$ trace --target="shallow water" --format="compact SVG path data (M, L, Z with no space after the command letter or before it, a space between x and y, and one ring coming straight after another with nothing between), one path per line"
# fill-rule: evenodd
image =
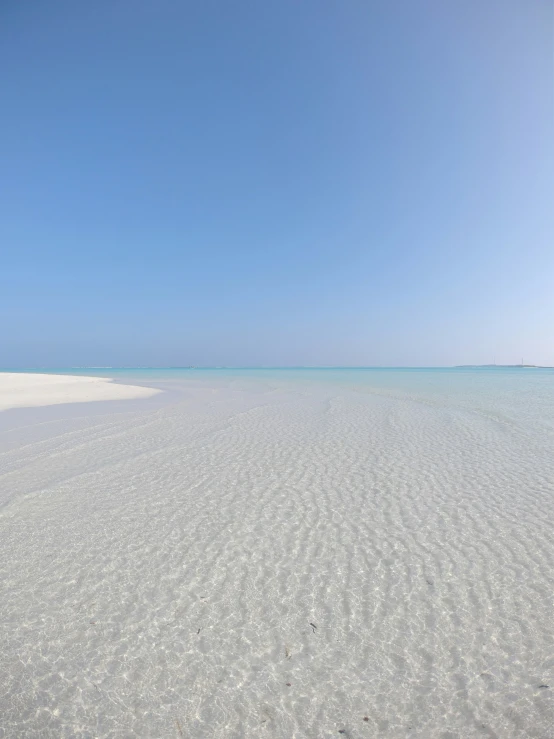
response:
M306 737L420 737L424 739L554 737L554 544L554 370L298 370L106 370L106 375L167 390L154 404L134 403L42 411L3 434L9 442L0 457L0 737Z

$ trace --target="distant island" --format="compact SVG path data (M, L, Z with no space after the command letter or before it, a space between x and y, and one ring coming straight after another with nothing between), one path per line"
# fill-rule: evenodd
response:
M456 365L455 368L544 368L553 368L549 366L543 366L531 364L521 364L511 365L495 364L473 365L475 364L463 365Z

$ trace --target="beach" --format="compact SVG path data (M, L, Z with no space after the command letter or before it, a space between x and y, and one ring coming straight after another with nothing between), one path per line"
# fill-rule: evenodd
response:
M111 378L35 373L9 372L0 372L0 411L24 407L38 407L62 404L131 399L149 397L160 392L156 389L112 383Z
M108 406L85 427L64 423L61 405L55 423L35 412L41 438L18 430L17 441L0 454L0 737L112 738L151 737L321 739L339 736L437 739L554 738L554 542L554 371L471 370L414 372L330 371L138 371L87 378L50 375L0 379L2 408L81 403L82 415L93 400L129 399L115 412ZM154 408L140 403L157 392Z

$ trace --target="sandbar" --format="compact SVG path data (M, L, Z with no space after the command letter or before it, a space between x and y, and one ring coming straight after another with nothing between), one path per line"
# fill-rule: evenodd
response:
M46 406L70 403L146 398L157 394L161 390L139 386L114 383L111 378L49 374L8 372L0 372L0 411L16 408Z

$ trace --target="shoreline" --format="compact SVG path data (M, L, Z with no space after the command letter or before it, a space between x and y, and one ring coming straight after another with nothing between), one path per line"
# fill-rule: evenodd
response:
M65 404L118 400L128 400L146 398L159 394L161 390L137 385L119 384L113 378L67 375L11 372L0 372L0 412L20 408L32 408Z

